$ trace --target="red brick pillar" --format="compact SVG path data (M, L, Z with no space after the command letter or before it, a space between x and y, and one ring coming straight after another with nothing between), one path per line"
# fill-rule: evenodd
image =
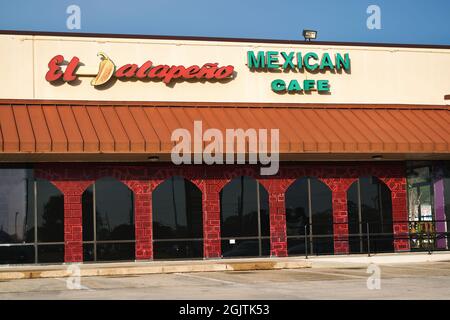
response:
M322 179L330 188L332 191L332 199L333 219L334 227L333 225L334 243L334 254L348 254L349 252L348 220L347 199L347 190L350 185L355 179L337 178L330 178L328 179Z
M82 240L83 242L82 223L82 195L84 191L94 181L52 181L52 183L60 189L64 196L64 243L65 247L64 254L64 262L83 262L83 247Z
M409 233L408 222L407 224L408 216L407 206L406 187L406 178L402 177L397 178L383 179L383 180L391 191L392 207L393 228L394 238L394 250L397 252L410 250Z
M143 181L126 181L126 183L134 193L134 203L135 225L135 260L144 260L153 259L152 228L152 189L149 182Z
M218 179L205 179L202 201L203 219L203 226L204 242L203 246L204 250L204 258L221 258L221 245L220 222L220 192L221 188L224 184L224 182Z
M288 255L287 250L286 220L285 199L285 192L287 185L289 185L290 181L281 179L261 179L259 182L265 187L269 194L269 205L270 239L270 256L285 257Z
M286 222L285 197L285 192L271 192L269 196L270 220L270 238L271 256L281 257L285 257L288 255L287 250Z

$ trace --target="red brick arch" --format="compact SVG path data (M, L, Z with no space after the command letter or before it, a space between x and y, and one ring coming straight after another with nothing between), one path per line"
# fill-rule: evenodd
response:
M376 176L385 183L391 191L393 211L395 242L395 251L409 250L409 241L404 237L408 231L407 224L402 221L407 220L405 164L400 162L384 163L345 162L341 163L282 163L276 176L260 176L258 166L242 165L219 165L212 166L202 165L176 166L170 163L154 164L110 164L58 163L36 164L35 169L36 177L47 179L60 189L64 195L65 237L65 262L75 262L82 261L82 228L81 195L88 186L101 177L112 176L127 185L135 193L136 249L136 259L153 259L152 238L152 192L161 182L174 175L181 176L195 184L202 192L203 225L204 239L204 258L217 258L221 256L220 230L220 191L233 177L246 176L254 178L265 187L269 195L271 256L287 256L285 209L285 191L296 179L307 176L317 178L328 186L332 192L332 198L334 229L334 241L335 253L348 253L348 232L347 189L358 177L366 175Z

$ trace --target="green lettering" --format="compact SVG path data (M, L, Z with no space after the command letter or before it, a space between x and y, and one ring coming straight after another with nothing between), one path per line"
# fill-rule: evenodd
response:
M295 91L300 91L302 90L300 86L300 85L297 80L291 80L288 87L288 92Z
M278 68L279 67L278 62L278 51L269 51L266 53L267 59L267 68L274 69Z
M277 80L272 81L271 86L272 90L276 92L285 91L286 89L286 85L284 81L280 79L275 79Z
M318 56L316 53L312 52L308 52L304 57L304 62L305 66L308 70L312 71L318 68L318 64L316 63L312 65L309 62L310 58L312 58L317 61L318 60Z
M315 81L313 80L304 80L303 83L303 87L305 91L308 91L314 89Z
M330 91L329 82L328 80L318 80L317 83L317 90L320 92L328 92Z
M329 70L335 69L329 54L328 53L324 53L322 57L319 69L322 70L326 69L324 68L329 68Z
M265 68L265 56L263 51L259 51L257 54L257 57L255 57L255 55L253 51L248 51L247 54L247 64L249 68Z
M303 69L303 63L302 56L301 52L298 52L297 55L297 66L300 71Z
M295 67L294 62L293 64L294 52L290 52L289 55L284 52L281 52L282 57L286 60L285 61L282 67L285 71L289 66L289 68L294 69Z
M347 72L350 68L350 58L348 53L345 53L344 55L344 59L340 53L337 53L335 57L335 61L336 67L337 70L341 70L342 66Z

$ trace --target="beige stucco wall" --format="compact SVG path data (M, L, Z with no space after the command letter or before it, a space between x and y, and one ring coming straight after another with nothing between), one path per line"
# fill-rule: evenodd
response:
M351 46L287 45L229 42L215 42L168 40L98 38L0 35L0 99L66 99L89 100L154 101L274 102L303 103L401 103L424 104L445 104L444 95L450 93L450 50L437 49L365 47ZM194 64L201 65L207 62L217 62L221 65L234 65L237 76L231 81L224 83L181 82L169 87L162 82L118 81L108 88L98 89L91 86L89 77L81 77L79 85L66 84L55 86L45 80L49 60L57 54L62 54L68 61L73 56L78 56L85 65L96 69L100 60L96 54L100 51L106 52L118 67L129 62L139 64L151 59L154 64L182 65L189 66ZM285 73L251 72L246 65L248 50L259 51L294 51L309 52L349 53L351 58L351 73L332 74L328 71L324 74L298 73L291 72ZM271 81L277 78L302 80L307 79L329 79L331 86L331 93L327 95L319 95L316 91L309 94L275 94L270 87Z

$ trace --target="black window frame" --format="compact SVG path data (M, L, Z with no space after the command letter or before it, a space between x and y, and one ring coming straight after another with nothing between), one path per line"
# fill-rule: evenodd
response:
M322 254L334 254L334 225L333 214L332 191L325 183L318 178L313 176L305 176L296 179L285 191L285 213L287 216L287 207L288 195L290 188L294 187L298 183L304 181L306 182L307 203L307 216L308 220L304 226L303 234L291 235L286 234L287 242L287 248L289 252L289 240L294 240L303 241L305 248L309 251L302 253L289 254L289 256L312 254L319 254L315 249L318 240L323 239L330 239L332 252ZM331 233L323 234L315 234L314 215L313 200L311 184L312 180L316 181L326 187L329 193L328 195L330 199L331 217ZM287 218L286 223L287 225Z
M239 176L232 179L221 189L219 194L220 210L220 224L221 236L220 234L222 258L256 257L265 257L270 256L270 195L263 185L255 178L243 175L245 176ZM257 218L257 236L223 236L223 227L224 223L223 218L223 193L230 184L237 179L248 179L256 184L256 196ZM249 244L249 242L245 243L245 241L258 241L258 255L240 255L224 256L224 246L232 244L233 239L236 242L233 244L244 242L243 244ZM265 192L267 203L267 230L264 231L268 235L263 235L261 213L262 201L265 200L261 198L261 190Z
M134 261L135 259L136 242L135 225L135 194L128 186L118 179L110 176L106 176L96 180L88 187L84 191L82 195L82 209L83 207L84 195L92 186L92 236L93 236L92 240L84 240L84 233L82 237L83 255L83 262L89 263L106 262ZM109 179L121 184L130 191L131 199L131 207L133 218L133 240L98 240L97 237L97 212L96 189L96 184L101 180L105 180ZM99 248L106 246L106 245L117 246L123 246L132 245L133 249L132 253L132 258L128 259L99 259ZM92 260L86 255L87 249L92 246L93 256ZM83 231L85 227L83 219L82 219ZM82 213L84 217L85 212Z
M33 225L32 229L33 237L32 241L28 241L8 243L0 243L0 247L5 248L24 248L22 249L32 248L34 257L29 262L7 263L0 261L0 265L21 265L36 264L41 265L59 263L64 263L64 252L65 248L64 235L64 194L55 186L49 180L35 177L33 168L28 166L20 167L22 166L0 166L0 170L6 169L29 170L27 181L27 184L31 182L31 186L27 186L26 190L27 194L26 194L28 205L31 206L31 212L33 221ZM61 213L62 217L62 241L42 241L39 239L38 224L38 183L47 183L53 187L51 188L56 190L62 198L62 203L63 205ZM42 253L44 249L51 247L57 248L56 252L61 251L61 259L56 260L50 259L48 260L44 258L45 254Z
M171 176L160 183L152 192L151 207L152 205L152 230L153 238L152 236L153 256L153 260L170 260L187 259L191 260L202 259L204 258L204 248L203 211L203 198L204 196L200 188L188 179L182 176ZM175 184L175 179L183 180L185 184L189 184L195 188L200 195L200 203L201 225L200 227L201 231L201 237L193 237L157 238L155 230L155 207L154 203L156 198L155 193L163 184L171 182L173 188ZM168 258L162 258L156 257L155 251L156 245L161 244L162 247L165 244L167 244L174 243L178 245L182 245L184 243L190 243L194 247L198 245L201 251L201 255L196 256L192 257ZM172 190L171 196L174 197L175 195L175 190Z

